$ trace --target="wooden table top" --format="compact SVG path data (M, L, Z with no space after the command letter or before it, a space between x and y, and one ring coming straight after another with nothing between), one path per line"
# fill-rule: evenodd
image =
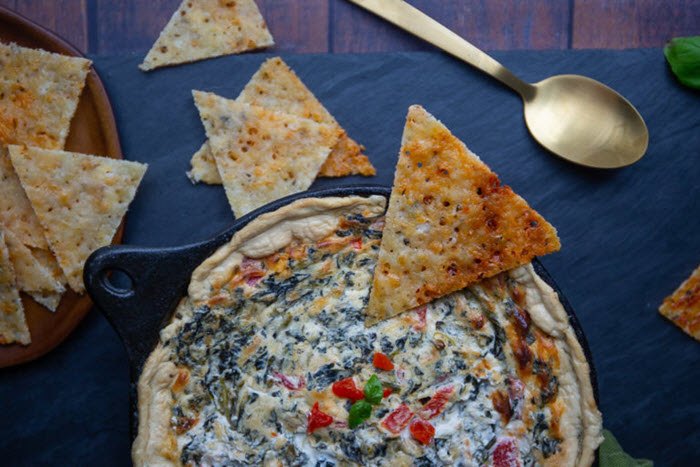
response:
M700 35L700 0L408 0L413 4L485 50L607 48L611 49L661 47L673 36ZM430 50L430 46L343 0L256 0L278 44L272 51L307 53L379 52L384 51ZM6 6L59 34L86 53L111 53L148 50L181 0L0 0L0 5Z

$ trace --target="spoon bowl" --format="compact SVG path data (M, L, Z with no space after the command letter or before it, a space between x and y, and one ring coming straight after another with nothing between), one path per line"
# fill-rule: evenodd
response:
M645 154L648 144L648 130L640 114L626 99L610 88L595 80L580 75L556 75L532 85L532 92L522 92L525 121L533 137L544 147L563 158L584 166L600 168L617 168L629 165L637 161Z

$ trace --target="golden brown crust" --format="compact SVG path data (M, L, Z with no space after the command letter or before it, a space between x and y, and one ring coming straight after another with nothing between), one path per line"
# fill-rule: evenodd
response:
M340 177L354 175L372 176L376 175L376 170L372 165L368 158L362 152L363 148L353 140L352 141L344 132L321 168L318 175L320 177Z
M498 177L443 125L419 106L412 106L409 110L383 237L368 308L369 324L411 309L503 271L528 263L532 258L558 250L560 245L554 228L508 187L500 184Z
M262 215L235 234L231 241L220 248L194 271L188 291L189 296L195 302L204 301L228 280L244 255L253 258L260 258L271 254L289 244L294 240L307 241L317 240L326 236L334 230L342 213L359 212L366 216L379 215L385 208L385 198L380 196L362 197L351 196L340 198L306 198L290 204L274 212Z
M593 463L595 452L602 441L602 418L595 401L588 362L556 292L536 274L531 264L510 271L510 275L525 288L527 308L534 324L551 336L556 338L560 359L560 368L558 373L559 385L559 397L565 404L564 416L559 422L559 429L564 439L564 443L559 453L545 460L544 464L550 466L568 465L587 466Z
M688 279L682 283L674 293L665 299L659 309L659 313L670 320L677 326L689 335L700 342L700 266L698 266Z
M145 364L138 383L138 400L139 420L138 435L132 447L132 459L135 466L175 466L180 465L175 436L170 426L171 411L173 400L171 392L171 387L176 380L178 372L174 364L168 361L168 354L159 343L157 348L152 352Z

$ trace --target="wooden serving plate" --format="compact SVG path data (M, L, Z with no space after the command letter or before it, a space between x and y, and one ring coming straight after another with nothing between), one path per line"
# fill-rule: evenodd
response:
M38 358L53 349L69 335L92 307L92 302L86 294L79 295L69 290L64 296L56 312L52 313L23 294L22 299L32 342L29 346L17 345L0 345L0 368L15 365ZM121 159L122 155L115 122L107 94L95 70L91 69L89 73L72 122L66 144L66 150ZM0 7L0 42L14 42L22 46L37 48L66 55L83 57L82 53L58 36L7 8ZM113 243L120 243L123 231L122 225L113 239Z

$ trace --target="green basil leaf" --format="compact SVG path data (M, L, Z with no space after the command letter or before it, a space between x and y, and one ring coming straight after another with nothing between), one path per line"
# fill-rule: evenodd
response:
M681 37L672 39L664 48L664 53L669 64L673 72L681 83L689 87L700 89L700 36L694 36L692 37Z
M633 458L626 453L624 451L612 433L607 430L603 430L604 440L599 449L599 463L600 467L653 467L653 462L650 460Z
M365 399L370 403L375 405L379 404L382 400L383 396L383 389L382 385L380 381L376 375L372 375L369 379L365 385L364 390Z
M350 428L355 428L369 418L371 414L372 408L371 404L364 400L360 400L355 402L351 407L349 413L349 418L348 422Z

